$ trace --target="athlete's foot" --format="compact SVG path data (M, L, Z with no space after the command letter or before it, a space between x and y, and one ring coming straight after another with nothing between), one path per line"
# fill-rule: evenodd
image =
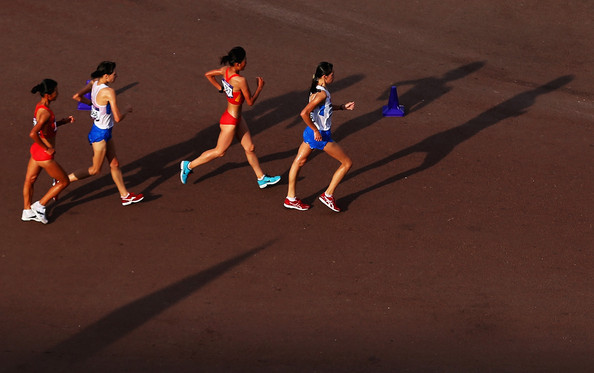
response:
M180 162L180 179L182 183L182 184L186 184L188 176L192 171L189 167L190 162L185 160Z
M258 184L261 189L263 189L270 185L273 185L279 182L281 178L280 176L269 176L265 174L261 179L258 179Z
M123 206L126 206L132 204L137 203L143 200L144 197L143 194L139 194L137 195L133 193L127 193L129 194L125 197L121 197L121 201Z

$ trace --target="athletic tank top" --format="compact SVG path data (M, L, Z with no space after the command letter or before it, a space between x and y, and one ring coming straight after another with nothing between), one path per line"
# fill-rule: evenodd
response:
M229 82L232 78L240 75L235 73L228 77L229 67L225 72L225 78L222 79L222 83L223 89L229 103L237 105L243 104L244 98L241 91L234 92L233 89L234 88Z
M43 129L37 133L42 138L52 138L56 136L57 129L57 125L55 121L55 116L52 110L48 107L40 103L38 103L35 108L33 120L33 126L37 125L37 118L36 120L38 110L42 108L48 111L50 115L48 122L50 123L50 126L46 128L45 134Z
M310 118L314 124L315 124L319 131L327 131L331 129L331 121L332 111L331 96L329 92L325 87L318 85L317 89L326 93L326 98L324 102L315 108L310 114ZM310 94L310 102L313 97L313 94Z
M91 108L91 114L90 114L94 121L94 125L100 129L108 129L114 127L114 120L112 114L111 107L108 101L106 105L99 105L96 100L97 95L101 89L109 87L105 84L98 85L98 82L94 82L92 87L91 94L92 107Z

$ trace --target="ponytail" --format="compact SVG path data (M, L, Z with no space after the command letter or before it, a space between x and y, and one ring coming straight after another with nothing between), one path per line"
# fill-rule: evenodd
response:
M31 89L31 93L34 94L38 92L39 92L42 97L46 94L53 94L57 86L57 82L55 80L51 79L44 79L41 83L35 86Z
M226 56L221 57L220 62L221 65L229 64L227 65L232 66L236 63L240 63L244 61L246 56L246 54L245 50L241 46L237 46L230 50Z
M116 63L115 62L107 61L102 61L98 66L96 70L92 73L91 72L91 77L92 79L96 79L101 77L106 74L111 75L114 71L116 67Z
M312 83L309 91L311 95L319 91L317 88L318 82L320 78L326 75L326 76L331 74L333 70L333 64L328 62L320 62L317 67L312 79Z

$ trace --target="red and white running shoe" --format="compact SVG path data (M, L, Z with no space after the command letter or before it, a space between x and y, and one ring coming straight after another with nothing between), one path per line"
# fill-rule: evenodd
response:
M310 207L309 205L305 204L300 200L299 199L295 199L295 201L291 201L287 198L285 198L284 203L284 207L291 209L297 209L295 210L305 211L309 209Z
M336 212L340 212L341 211L339 207L337 206L336 205L335 200L333 196L327 196L324 192L323 194L319 196L319 200L324 203L327 207Z
M125 197L121 197L121 201L123 206L125 206L142 201L144 197L143 194L140 194L136 195L133 193L127 193L129 194Z

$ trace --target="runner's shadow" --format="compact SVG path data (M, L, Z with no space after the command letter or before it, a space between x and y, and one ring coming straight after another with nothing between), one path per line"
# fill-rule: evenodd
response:
M80 364L91 358L96 354L141 327L155 317L187 298L194 295L199 290L271 245L272 241L250 250L242 254L199 272L123 306L115 310L96 322L88 326L73 336L43 352L38 358L20 365L16 371L46 372L51 371L80 371L76 364Z
M179 164L180 160L192 157L195 152L196 146L206 146L206 142L215 141L219 131L218 126L212 124L198 132L191 138L179 143L157 150L121 167L126 187L130 190L150 180L150 184L141 190L148 202L159 197L152 192L161 184L173 177L179 176ZM102 175L83 181L72 183L67 192L54 204L50 206L52 219L56 219L73 207L80 204L107 197L115 198L119 195L109 171L105 172L105 168L109 169L108 165L104 165Z
M561 88L569 83L574 79L574 75L566 75L535 88L519 94L501 103L463 124L453 128L433 135L416 144L352 172L348 174L345 180L359 176L367 172L414 153L426 153L425 159L420 165L387 178L364 189L341 198L341 205L346 207L359 196L423 171L435 165L445 158L455 147L474 136L481 131L494 125L506 119L524 114L529 107L533 105L538 96L550 93Z
M404 105L407 115L421 109L433 102L453 89L448 83L465 77L481 69L486 63L486 61L478 61L464 65L447 72L441 77L428 77L420 79L403 81L397 82L391 85L398 87L412 85L405 93L399 96L399 103ZM378 98L385 102L389 97L390 87Z
M430 77L416 80L402 81L392 85L414 85L411 89L401 96L400 103L405 103L406 110L409 114L433 102L453 89L446 83L463 78L477 71L486 64L482 60L465 65L459 67L444 74L442 78ZM364 129L369 127L383 118L382 107L374 107L373 110L340 124L333 132L332 136L335 141L339 142L348 137ZM326 189L324 188L305 198L304 201L309 201L314 199ZM388 99L390 87L377 99L384 101ZM310 155L310 161L324 152L316 151Z
M116 90L116 95L119 95L128 90L134 87L140 83L138 82L134 82L127 85Z

